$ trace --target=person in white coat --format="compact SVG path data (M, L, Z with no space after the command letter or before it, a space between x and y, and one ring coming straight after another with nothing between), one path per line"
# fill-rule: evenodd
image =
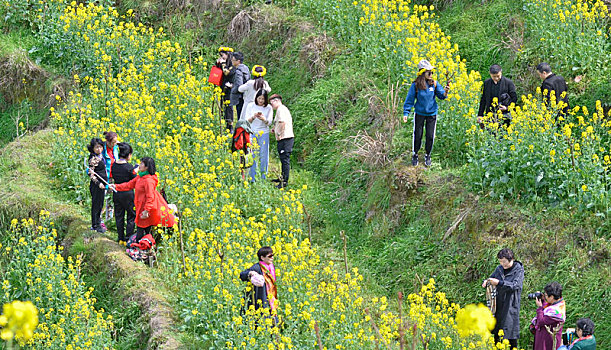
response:
M251 75L253 78L238 87L238 91L243 94L244 106L246 106L250 103L255 101L255 96L259 90L264 90L269 94L271 91L271 89L268 82L263 78L266 74L266 68L260 65L256 65L252 68ZM239 119L245 119L245 109L243 109Z
M261 178L265 179L267 174L269 158L270 128L269 128L273 121L273 113L271 105L269 103L268 92L262 89L257 92L254 102L249 103L245 109L244 117L251 125L252 132L251 141L254 144L255 139L258 147L253 148L254 163L250 169L250 173L251 181L255 181L256 173L258 167L260 170Z

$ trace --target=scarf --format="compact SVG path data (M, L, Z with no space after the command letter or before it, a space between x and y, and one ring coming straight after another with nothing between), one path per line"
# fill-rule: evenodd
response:
M561 298L560 300L552 304L545 305L544 308L544 316L548 316L561 322L565 322L566 318L566 308L564 300Z
M273 263L267 264L260 260L260 264L265 280L268 300L271 310L275 310L277 307L277 296L276 277L275 268Z
M577 339L572 342L569 348L570 349L578 342L584 340L592 339L593 337L593 335L589 335L589 336L582 337Z
M147 171L139 172L138 171L138 176L140 177L144 177L145 175L149 175L148 169Z

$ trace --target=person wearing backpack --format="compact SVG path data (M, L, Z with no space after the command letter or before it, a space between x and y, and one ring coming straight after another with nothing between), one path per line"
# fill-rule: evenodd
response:
M252 70L252 77L255 78L249 80L238 88L239 92L243 93L244 106L247 107L250 103L255 102L255 98L260 90L265 90L268 94L272 91L268 83L264 78L266 74L266 68L259 65L255 65ZM244 108L240 116L240 119L245 119L245 115L246 109Z
M443 89L440 84L432 79L432 71L435 67L426 60L421 60L418 65L418 73L417 77L412 84L407 95L404 105L403 118L404 123L407 123L409 115L413 107L415 113L413 130L412 159L412 166L418 166L418 153L421 147L423 131L426 123L425 164L427 167L431 165L431 154L434 142L436 126L436 120L438 109L436 98L443 99L447 97L449 89L449 83Z
M163 208L158 207L156 189L158 182L158 178L156 174L156 169L154 160L149 157L142 158L138 168L138 176L127 182L109 185L117 191L124 191L135 190L135 195L134 202L136 210L136 217L135 221L136 227L136 243L146 235L151 233L152 228L162 223L162 214Z
M113 201L115 209L114 213L118 236L118 243L124 245L129 237L134 233L136 214L134 207L134 190L113 192ZM119 151L118 158L112 166L112 173L115 184L127 183L136 177L134 166L129 163L133 152L132 147L127 143L117 143ZM127 221L124 219L127 214Z
M269 104L268 94L266 90L259 90L256 95L255 102L249 103L245 109L244 119L250 123L252 131L251 137L259 147L253 151L253 165L250 169L251 182L252 180L254 183L257 170L257 158L262 180L266 178L269 158L270 128L269 128L273 121L273 112L272 108Z
M250 146L251 143L250 136L252 133L252 129L249 122L246 120L239 120L236 126L232 137L231 150L233 152L241 152L240 157L240 167L243 181L245 177L244 169L251 167L254 161Z

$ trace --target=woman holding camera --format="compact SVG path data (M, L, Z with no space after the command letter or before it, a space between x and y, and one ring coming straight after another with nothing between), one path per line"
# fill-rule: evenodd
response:
M261 176L264 180L267 174L269 155L270 131L269 127L272 123L273 119L273 115L272 108L269 103L268 92L264 89L259 89L256 94L255 101L248 104L245 110L244 117L251 125L252 131L252 139L256 140L259 149L254 149L254 162L250 170L251 181L254 183L257 170L257 161L260 169Z
M562 346L562 333L563 325L566 319L566 308L565 303L562 297L562 286L557 282L552 282L545 286L544 291L541 296L535 298L535 302L538 308L536 317L532 321L530 328L531 332L535 335L534 350L555 350Z

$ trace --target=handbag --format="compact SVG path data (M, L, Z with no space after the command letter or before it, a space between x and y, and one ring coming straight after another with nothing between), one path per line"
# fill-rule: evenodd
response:
M220 86L221 84L222 79L223 75L223 71L219 68L215 66L213 66L210 71L210 76L209 74L208 82L217 86Z

